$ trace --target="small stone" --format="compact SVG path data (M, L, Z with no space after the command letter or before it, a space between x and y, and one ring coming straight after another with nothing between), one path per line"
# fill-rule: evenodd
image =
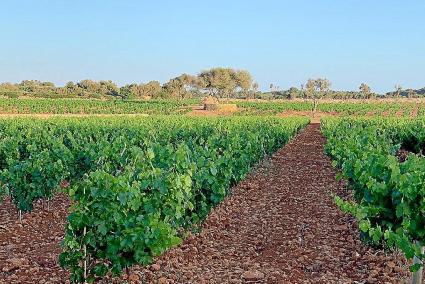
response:
M27 259L19 258L13 258L6 261L12 265L16 266L20 267L18 266L24 266L29 264L29 261Z
M242 274L242 278L248 281L260 280L264 278L264 273L261 272L256 270L250 270L252 271L247 271Z
M168 282L166 278L164 277L162 277L158 279L158 284L167 284Z
M2 271L4 272L8 272L14 269L12 268L14 267L9 267L5 266L7 267L3 267Z
M150 271L148 270L144 272L144 276L145 280L149 283L150 283L154 282L152 281L154 278L154 274Z
M393 262L391 261L390 260L387 264L388 267L393 268L397 265Z
M160 265L155 263L156 264L152 264L150 268L151 268L152 271L159 271L161 267Z
M37 267L33 267L29 269L29 272L34 273L39 271L39 268Z
M339 225L337 228L338 230L342 230L343 231L348 229L348 226L344 224L345 225Z
M137 274L131 274L128 278L129 281L132 282L137 282L141 279L140 278Z
M17 258L13 258L6 261L7 265L1 270L4 272L8 272L28 266L29 262L27 259Z

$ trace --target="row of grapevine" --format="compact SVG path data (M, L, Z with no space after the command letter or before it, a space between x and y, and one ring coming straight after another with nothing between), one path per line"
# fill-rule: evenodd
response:
M0 121L0 176L3 185L2 190L10 194L19 209L27 211L31 210L33 201L40 198L50 198L64 182L70 183L69 192L72 202L60 261L62 265L70 268L73 282L92 281L110 271L118 275L123 268L135 263L145 264L168 248L180 242L182 228L196 224L207 215L211 207L219 203L229 192L230 187L245 176L254 163L279 148L308 123L308 119L298 118L284 119L263 117L195 118L165 116L138 118L119 117L111 118L58 118L45 120L7 119Z
M425 119L352 119L329 119L322 121L322 129L327 139L325 150L333 158L333 165L341 169L343 178L347 179L354 192L355 201L349 201L336 197L337 204L345 211L354 215L359 223L359 227L365 239L377 244L384 244L401 249L405 254L407 258L424 258L422 248L425 244L425 158L421 155L425 145ZM406 160L397 157L400 149L411 152ZM412 266L412 270L418 270L419 262Z
M347 102L325 102L327 101L319 103L317 111L328 113L338 113L344 115L366 115L370 114L379 115L395 116L398 111L403 111L402 116L409 116L415 107L417 103L407 102ZM279 102L236 102L237 106L243 109L239 114L242 115L249 115L253 114L260 115L266 115L277 114L286 111L311 111L313 108L313 103L310 101L283 101Z
M294 102L290 101L282 102L250 102L236 101L237 106L244 110L238 114L243 115L251 115L255 114L262 115L271 115L281 113L281 112L290 110L293 111L311 111L313 106L312 102Z
M177 114L183 112L182 107L190 105L197 104L199 101L195 99L178 101L172 100L160 100L138 101L112 100L65 99L15 99L11 98L5 99L0 99L0 113L34 114L38 113L53 114L137 114L141 113L150 114Z
M189 111L188 106L200 104L200 99L188 99L180 101L172 100L127 101L123 100L99 100L77 99L8 99L0 98L0 113L11 114L114 114L181 114ZM403 116L409 116L417 104L413 102L343 102L324 102L319 103L317 110L326 113L337 113L345 115L371 115L369 114L391 116L400 115L401 110ZM258 102L238 101L234 103L241 109L236 115L273 115L287 111L311 111L314 104L310 101L286 101ZM420 103L418 111L419 116L423 115L423 105Z

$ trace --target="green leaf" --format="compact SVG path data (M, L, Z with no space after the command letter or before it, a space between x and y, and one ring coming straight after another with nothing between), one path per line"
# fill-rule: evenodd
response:
M210 173L214 176L218 175L217 174L217 169L215 167L211 167L210 169Z

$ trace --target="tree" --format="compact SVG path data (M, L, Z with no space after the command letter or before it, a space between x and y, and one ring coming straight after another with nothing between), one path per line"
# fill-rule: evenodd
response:
M164 85L164 89L168 92L170 96L177 99L181 99L185 97L186 92L183 82L177 78L173 78L175 79L171 79L165 84Z
M246 71L237 71L233 69L229 68L223 68L219 67L203 71L197 76L203 84L203 86L211 96L220 97L229 97L234 95L237 88L239 88L244 91L248 90L249 86L252 81L251 75Z
M401 85L397 84L395 86L395 96L396 98L400 97L400 96L402 89Z
M77 87L81 89L83 91L79 94L81 95L92 94L99 94L99 89L100 87L98 83L89 79L85 79L77 83Z
M120 86L119 93L120 97L121 97L124 99L136 99L140 97L140 90L138 85L134 83L132 84L127 84L121 87Z
M371 95L371 89L367 84L363 83L359 86L360 95L361 94L363 98L369 99Z
M203 86L201 81L198 81L198 77L194 76L184 73L178 77L174 78L180 81L187 94L199 91L199 89L202 85Z
M17 86L25 93L29 93L33 95L46 94L53 94L57 93L57 90L53 82L42 82L38 80L24 80Z
M237 87L239 87L246 96L253 83L252 77L250 73L248 71L242 70L236 70L238 71L234 72L234 79L236 82Z
M92 80L86 79L77 83L77 87L81 90L80 95L85 95L97 97L110 96L117 96L120 94L120 90L115 83L110 80L103 80L98 82Z
M299 92L299 90L295 87L291 87L288 91L289 95L289 99L291 99L291 100L296 98L298 96Z
M272 84L271 82L269 86L270 92L272 94L273 94L274 86L273 82Z
M216 68L212 70L212 75L211 80L213 88L214 86L218 91L218 95L221 97L229 97L234 91L236 87L236 83L234 79L234 75L232 70L228 68Z
M40 85L44 87L51 88L55 88L55 84L52 82L41 82L41 83Z
M37 80L23 80L19 85L20 88L25 92L36 92L39 87L41 82Z
M0 95L5 95L11 97L17 97L21 95L22 95L22 93L18 85L7 82L5 83L1 83L0 86Z
M155 98L158 97L162 90L162 88L159 82L157 81L151 81L144 85L140 85L141 89L141 92L143 96Z
M303 84L300 85L300 90L301 96L302 98L306 98L305 85Z
M255 99L256 97L257 92L258 94L259 84L257 82L253 82L252 85L253 98Z
M324 97L326 97L328 93L330 90L331 84L329 80L320 78L318 79L309 79L306 84L306 93L307 97L313 100L313 107L312 112L314 117L316 112L319 101L320 100Z
M110 80L106 81L100 81L99 84L100 85L98 91L99 93L103 95L116 96L119 94L119 89L115 83Z
M65 86L61 89L61 93L62 93L69 96L70 95L81 95L82 90L74 83L75 82L70 81L65 84Z

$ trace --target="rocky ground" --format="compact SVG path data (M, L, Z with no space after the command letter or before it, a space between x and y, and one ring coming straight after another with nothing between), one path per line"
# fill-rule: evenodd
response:
M69 277L68 273L58 266L58 256L61 250L59 244L64 235L64 228L69 205L68 197L62 195L58 195L50 202L48 206L46 201L37 203L33 212L23 215L22 223L19 220L19 216L10 200L6 200L4 203L0 204L0 284L27 283L64 283Z
M211 212L200 233L189 236L182 245L169 251L157 259L153 265L144 268L135 266L119 279L103 279L103 283L319 283L404 283L407 278L407 263L401 255L373 249L362 244L358 236L355 221L342 213L332 202L331 192L348 197L349 192L342 183L335 180L335 171L331 166L330 159L323 154L324 139L317 124L312 124L286 146L260 164L246 179L233 189L231 196ZM50 212L40 207L26 216L21 224L11 213L14 208L7 202L0 205L0 283L65 283L69 274L57 265L57 256L60 250L59 243L62 237L69 203L65 197L59 196L54 200Z

